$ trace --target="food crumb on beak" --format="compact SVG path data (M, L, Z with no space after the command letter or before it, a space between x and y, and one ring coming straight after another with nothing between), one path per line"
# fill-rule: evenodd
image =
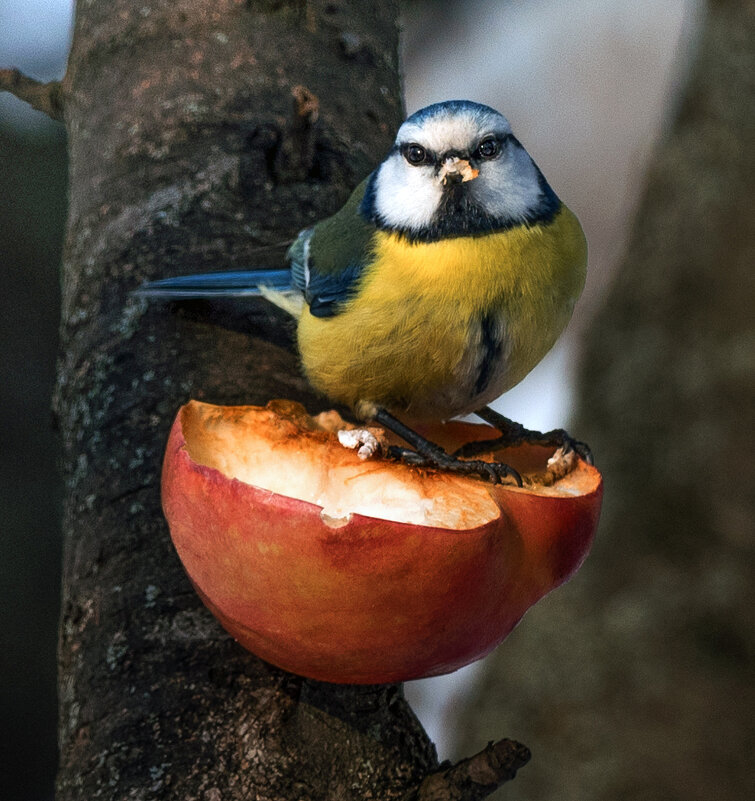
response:
M479 170L473 167L468 160L453 157L445 160L441 168L441 180L444 185L450 182L464 182L472 180L479 176Z

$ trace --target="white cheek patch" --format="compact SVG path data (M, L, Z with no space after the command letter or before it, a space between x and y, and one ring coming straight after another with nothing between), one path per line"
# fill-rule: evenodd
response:
M542 201L539 173L528 154L517 141L508 139L499 158L475 161L475 170L479 169L479 176L465 182L467 197L489 218L505 223L521 221L536 216ZM416 234L437 222L437 213L443 198L443 185L433 165L412 165L395 149L379 168L374 185L374 210L384 226ZM487 112L461 113L450 111L406 122L399 129L396 142L400 146L415 142L437 155L455 151L468 154L484 137L494 134L503 139L512 132L508 123L500 114Z
M531 159L524 149L516 145L499 159L481 164L480 176L468 185L472 199L489 214L498 219L522 220L539 207L541 200L541 192L538 173Z
M431 224L442 196L442 188L435 175L434 166L410 166L400 154L394 154L382 164L376 177L375 188L375 208L380 219L389 226L416 231Z

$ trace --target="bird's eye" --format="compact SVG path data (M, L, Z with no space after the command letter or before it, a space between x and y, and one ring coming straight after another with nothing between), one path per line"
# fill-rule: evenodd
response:
M499 145L496 139L490 138L482 141L478 146L476 153L477 156L482 159L491 159L498 155L499 151Z
M425 148L418 144L408 144L404 151L404 156L409 163L413 165L418 165L423 163L426 161L427 155Z

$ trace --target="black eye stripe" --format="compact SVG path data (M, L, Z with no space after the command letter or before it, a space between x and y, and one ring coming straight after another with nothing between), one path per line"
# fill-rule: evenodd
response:
M434 154L427 148L415 142L409 142L401 145L399 149L402 155L409 164L416 166L430 164L434 164L436 160Z
M485 159L491 159L495 157L500 153L501 145L498 139L494 137L486 137L480 141L476 149L475 154L478 158Z
M498 157L505 147L508 142L514 139L512 134L497 135L489 135L482 138L475 149L473 154L476 159L485 160L489 160Z
M414 166L420 166L431 165L438 166L442 160L450 156L455 156L460 158L476 160L490 160L499 156L509 141L514 141L513 134L508 133L504 134L490 134L482 137L472 151L449 150L439 157L435 152L416 142L406 142L399 145L395 145L393 151L398 151L408 163ZM490 144L494 145L493 150L489 152Z

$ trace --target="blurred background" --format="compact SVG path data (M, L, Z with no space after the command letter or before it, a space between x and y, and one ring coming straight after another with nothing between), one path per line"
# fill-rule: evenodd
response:
M60 524L61 487L56 465L57 451L50 408L56 358L59 305L59 272L66 205L65 133L62 127L4 92L0 94L0 414L6 422L0 431L0 592L0 796L16 801L47 801L52 798L56 755L56 649L61 555ZM69 43L72 8L70 0L0 0L0 67L15 66L43 81L62 77Z
M752 103L752 3L693 0L508 0L417 0L405 3L403 52L407 112L442 99L469 98L501 109L559 194L581 218L590 246L588 286L568 334L530 377L498 403L504 413L538 429L569 425L592 444L606 479L606 508L593 554L577 576L534 608L510 638L485 660L447 677L406 684L407 695L438 746L441 759L467 754L504 735L521 739L534 750L533 763L494 798L561 801L732 801L750 796L753 788L752 601L752 502L734 490L747 486L748 422L753 390L752 237L739 236L753 214L749 194L735 189L752 185L752 163L738 110ZM55 651L59 587L59 486L50 411L58 317L58 275L65 210L65 138L61 127L6 94L0 94L0 408L4 420L0 471L0 784L3 799L51 800L55 761ZM0 0L0 66L16 66L41 81L62 77L70 34L71 0Z

